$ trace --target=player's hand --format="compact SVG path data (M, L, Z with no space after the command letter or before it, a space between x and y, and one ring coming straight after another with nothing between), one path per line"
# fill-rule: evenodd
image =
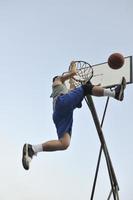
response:
M74 74L72 75L76 75L77 73L76 64L73 60L70 64L70 72Z

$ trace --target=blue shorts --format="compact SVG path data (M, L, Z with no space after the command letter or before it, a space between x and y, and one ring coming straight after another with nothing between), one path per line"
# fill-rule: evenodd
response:
M82 104L81 103L84 98L84 91L82 87L83 86L81 86L77 88L64 95L59 96L56 101L55 107L53 115L53 120L57 130L57 134L59 139L63 137L64 133L69 133L70 137L72 132L73 117L73 113L74 109L78 107L78 108L81 107Z

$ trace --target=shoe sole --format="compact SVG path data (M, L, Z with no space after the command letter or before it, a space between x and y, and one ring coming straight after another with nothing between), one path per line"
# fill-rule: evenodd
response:
M23 148L22 161L22 162L24 169L28 170L29 168L29 163L31 160L28 154L28 144L24 144Z
M122 79L120 91L119 96L119 100L122 101L123 99L123 94L126 87L126 79L123 77Z

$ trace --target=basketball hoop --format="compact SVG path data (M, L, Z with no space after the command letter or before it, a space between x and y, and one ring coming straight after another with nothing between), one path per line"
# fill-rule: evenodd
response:
M72 63L76 65L77 74L73 77L72 76L71 80L75 86L76 87L80 86L80 85L84 84L88 81L91 80L92 76L93 78L93 70L92 66L88 63L84 61L73 61ZM70 71L72 66L70 63L69 70Z

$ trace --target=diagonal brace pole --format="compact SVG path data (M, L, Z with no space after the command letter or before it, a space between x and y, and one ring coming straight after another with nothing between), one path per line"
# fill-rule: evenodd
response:
M99 169L100 163L102 152L102 144L99 151L99 154L97 163L95 175L93 184L91 196L90 200L93 200L95 190L97 178ZM109 97L107 97L107 101L106 102L104 111L101 123L101 128L103 125L103 121L104 123L105 116L107 109L109 101Z

